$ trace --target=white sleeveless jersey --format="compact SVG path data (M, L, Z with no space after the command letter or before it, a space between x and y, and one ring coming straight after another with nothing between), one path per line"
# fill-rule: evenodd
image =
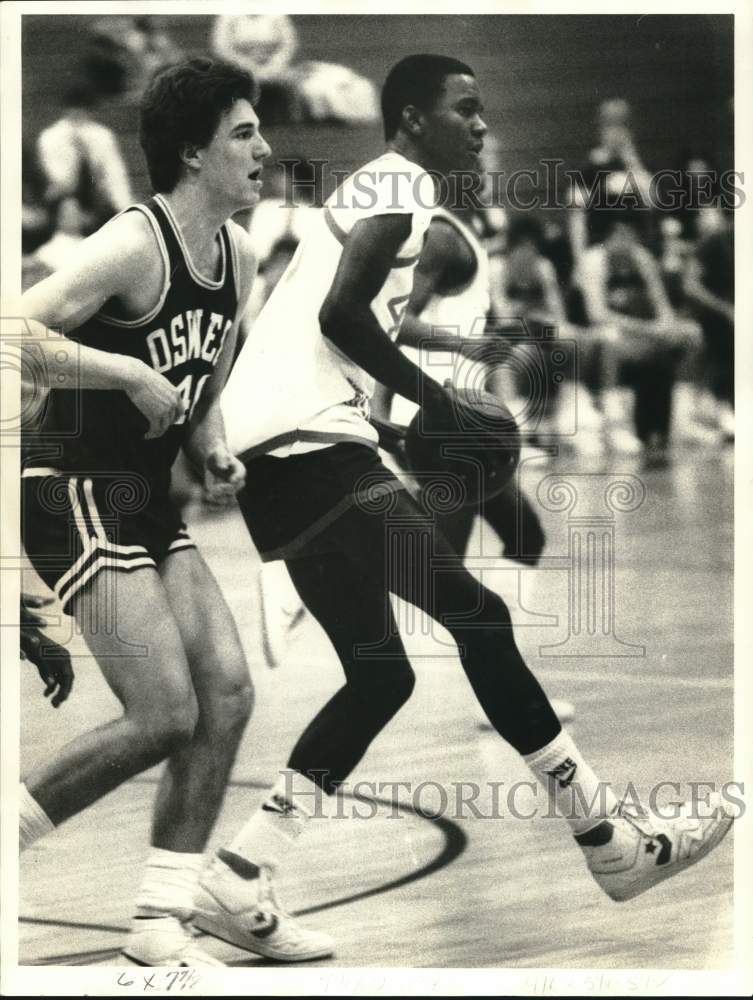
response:
M377 433L368 422L368 408L375 381L322 335L318 315L335 277L345 239L359 220L379 215L398 213L412 215L411 234L402 246L382 288L370 305L383 331L395 340L412 290L414 272L437 197L433 180L421 167L396 152L389 151L355 172L334 192L307 231L292 260L257 319L241 351L222 395L221 404L229 447L237 455L272 453L283 456L348 440L377 442Z
M451 224L461 235L473 252L476 265L472 276L464 285L449 293L433 295L418 318L430 325L438 336L483 337L490 304L490 280L488 255L473 230L456 216L442 208L436 208L432 219L441 219ZM450 379L455 386L480 388L485 376L485 369L480 371L478 361L448 352L429 351L424 348L405 346L402 351L429 375L441 384ZM401 397L394 396L390 417L397 422L408 423L418 408L415 404Z

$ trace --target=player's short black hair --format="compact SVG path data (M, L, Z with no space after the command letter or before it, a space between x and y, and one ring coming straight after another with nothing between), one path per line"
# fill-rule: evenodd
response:
M403 109L411 104L423 110L431 110L441 94L445 78L449 75L460 74L475 76L474 71L466 64L452 57L429 54L416 54L404 58L391 69L382 88L381 105L386 140L394 137L400 124Z
M151 182L155 191L168 193L174 189L181 175L181 154L187 144L200 148L208 145L216 131L222 115L239 99L245 99L254 104L258 97L258 86L251 74L236 65L206 57L189 59L162 69L152 79L141 101L139 138L144 153Z

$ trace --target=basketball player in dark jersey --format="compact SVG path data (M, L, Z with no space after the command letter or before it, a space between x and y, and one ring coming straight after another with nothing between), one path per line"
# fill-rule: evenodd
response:
M387 151L346 179L317 216L241 351L221 400L230 445L247 459L248 476L238 503L263 560L284 559L299 595L330 638L346 678L299 737L274 788L228 846L222 847L196 893L196 924L203 929L253 951L255 907L319 805L342 784L413 691L414 676L391 610L391 593L409 602L449 628L473 691L497 732L521 754L572 829L592 876L613 900L630 899L710 852L730 828L732 817L717 794L701 816L689 803L672 819L632 816L597 777L572 739L562 728L542 688L519 654L505 601L473 579L447 541L377 457L378 437L367 417L375 380L446 421L457 417L458 397L412 364L395 344L432 212L426 183L457 171L479 172L485 127L480 89L471 67L446 56L420 55L405 57L389 73L381 95ZM261 413L248 409L249 392L270 401ZM288 359L284 371L278 371L277 356ZM389 553L402 553L397 566Z
M31 334L26 353L30 365L41 357L51 389L42 426L26 439L23 473L23 538L31 563L76 621L109 686L123 707L122 715L75 739L26 776L21 788L21 843L22 849L139 772L166 759L153 814L152 846L125 955L144 965L221 965L197 946L187 926L204 847L221 805L228 777L252 704L251 681L235 625L214 579L168 497L171 467L181 447L204 474L208 491L217 499L232 497L243 482L244 468L227 450L218 398L233 356L237 330L256 270L248 235L229 217L259 201L263 160L270 154L253 107L257 92L251 75L235 67L203 58L187 61L158 73L144 96L141 111L141 141L155 194L147 203L125 210L85 241L69 265L26 292L23 305Z

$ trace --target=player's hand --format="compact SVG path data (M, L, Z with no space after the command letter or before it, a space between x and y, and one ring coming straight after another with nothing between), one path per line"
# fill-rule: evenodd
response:
M137 362L126 386L125 390L131 401L149 422L149 427L144 436L147 439L157 438L163 435L171 425L186 417L186 405L180 392L169 380L142 362Z
M46 684L44 692L45 697L52 695L51 703L56 709L68 698L74 681L74 675L68 651L44 634L41 630L45 623L44 619L32 611L48 605L53 599L22 594L21 600L20 653L22 659L27 659L35 665L42 680Z
M204 469L204 498L208 503L219 506L224 506L229 504L245 483L246 473L244 465L223 445L215 448L206 458Z

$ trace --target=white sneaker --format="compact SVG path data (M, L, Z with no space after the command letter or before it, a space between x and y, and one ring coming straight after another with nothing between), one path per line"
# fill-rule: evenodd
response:
M212 967L225 967L222 962L214 958L200 948L190 928L175 916L165 915L161 916L133 919L127 944L122 953L124 957L139 965L148 966L193 967L197 968Z
M330 936L303 928L283 908L276 897L269 870L262 866L258 880L246 880L237 875L221 861L217 860L201 880L196 893L193 923L199 929L249 952L284 962L297 962L327 957L333 954L336 944Z
M582 842L589 834L576 838L584 852L590 872L604 892L617 902L632 899L661 881L698 862L719 844L730 828L734 817L724 804L720 795L714 792L708 802L684 803L676 818L664 820L659 817L630 815L622 805L618 814L607 821L612 827L612 836L606 843L595 845Z

